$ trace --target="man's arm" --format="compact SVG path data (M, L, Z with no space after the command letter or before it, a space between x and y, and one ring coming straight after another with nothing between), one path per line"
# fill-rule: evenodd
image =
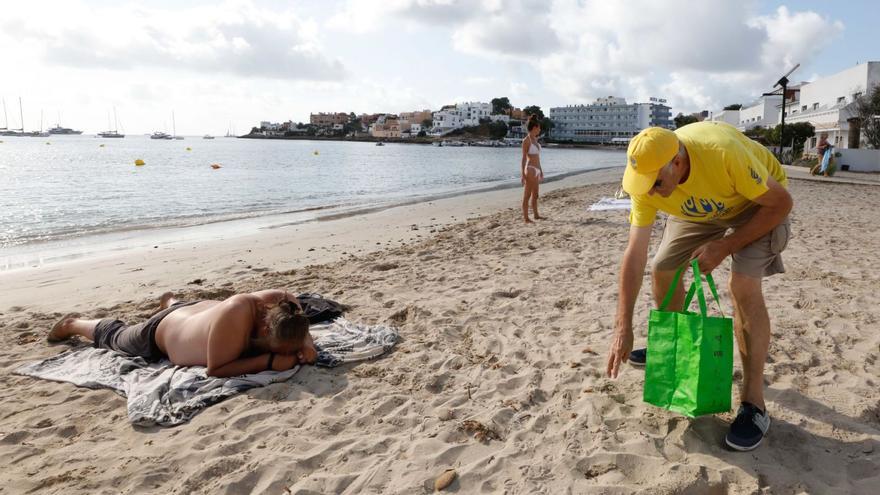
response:
M223 302L223 308L210 324L207 346L207 375L217 377L226 377L263 371L267 369L269 354L240 359L242 352L246 349L251 330L253 326L254 303L248 295L236 295Z
M629 354L632 350L633 340L632 320L635 303L639 293L647 261L648 250L652 226L641 227L631 226L628 244L624 254L619 279L618 305L615 326L615 333L609 355L606 373L612 377L617 377L621 363L628 359Z
M724 258L740 250L768 233L783 221L790 212L793 206L793 201L788 191L771 177L766 181L768 190L763 194L752 200L759 205L759 209L749 221L730 235L718 240L709 242L700 247L693 253L693 257L697 259L702 273L708 273L718 266Z

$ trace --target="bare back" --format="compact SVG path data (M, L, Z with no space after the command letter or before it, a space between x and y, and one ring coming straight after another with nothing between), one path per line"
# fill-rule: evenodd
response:
M211 329L223 324L221 319L230 305L246 304L241 296L234 296L223 301L204 301L182 308L171 313L162 320L157 328L156 337L157 344L173 363L184 366L195 365L207 366L208 340ZM240 347L239 355L247 346L254 325L252 321L227 325L223 330L223 337L232 346Z
M215 338L222 339L222 348L234 359L242 354L250 346L251 338L266 308L286 299L298 304L295 297L283 290L274 289L233 296L223 301L204 301L173 311L160 322L156 334L156 343L174 364L185 366L194 365L206 366L208 362L209 337L213 334ZM239 317L229 317L234 314Z

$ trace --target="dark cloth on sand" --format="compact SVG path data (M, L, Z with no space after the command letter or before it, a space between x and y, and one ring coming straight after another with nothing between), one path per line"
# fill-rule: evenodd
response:
M149 361L158 361L166 356L162 352L157 345L155 337L157 329L161 321L170 313L183 307L195 304L202 301L195 301L191 302L177 302L170 307L157 313L143 323L129 326L120 320L108 319L101 319L94 330L94 347L108 349L131 356L140 356Z

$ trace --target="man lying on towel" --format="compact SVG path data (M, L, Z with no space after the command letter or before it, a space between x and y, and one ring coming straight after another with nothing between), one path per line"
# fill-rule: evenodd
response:
M313 364L318 357L309 330L309 324L294 296L283 290L264 290L247 294L236 294L222 301L209 300L190 302L176 301L169 292L161 296L160 311L145 322L130 326L119 320L111 319L89 320L65 317L54 326L47 338L52 343L77 335L92 340L95 347L110 349L124 354L143 357L149 361L157 361L166 357L174 364L182 366L206 366L208 376L227 377L270 370L281 371L289 369L298 364Z

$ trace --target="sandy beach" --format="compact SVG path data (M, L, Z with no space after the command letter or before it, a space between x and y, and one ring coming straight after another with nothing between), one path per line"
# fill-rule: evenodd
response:
M626 366L617 381L603 376L613 322L619 260L629 232L625 211L588 212L586 206L616 190L621 171L615 168L576 176L544 186L541 207L548 220L525 226L519 216L520 189L509 189L434 201L324 222L293 226L213 243L184 243L0 274L0 399L0 493L132 494L137 493L344 493L431 494L435 478L452 468L458 475L447 491L462 493L512 493L871 494L880 486L880 256L876 214L880 207L880 189L877 185L791 180L790 188L796 203L792 218L793 238L785 254L787 273L765 280L765 292L774 330L766 372L768 409L774 422L760 449L740 454L721 447L732 413L689 419L642 403L642 370ZM329 369L304 368L289 381L254 390L208 408L186 425L173 428L135 428L126 419L124 397L11 374L20 365L56 354L69 346L45 344L45 334L62 314L73 310L89 317L113 316L136 322L156 310L159 294L170 289L184 299L225 297L238 292L277 287L297 292L317 292L351 306L347 318L364 323L394 323L403 339L393 352L375 361ZM636 345L644 343L650 300L647 273L636 311ZM731 308L726 286L729 261L717 270L725 308ZM651 247L656 250L663 223L658 221Z

